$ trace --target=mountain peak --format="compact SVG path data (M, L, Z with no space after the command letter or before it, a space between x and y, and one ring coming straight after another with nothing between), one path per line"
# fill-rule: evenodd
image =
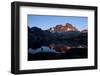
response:
M88 31L89 30L85 29L80 32L84 33L87 33Z
M75 27L71 24L69 23L67 23L63 25L62 24L56 25L56 26L49 29L50 32L60 32L73 31L78 31L76 27Z

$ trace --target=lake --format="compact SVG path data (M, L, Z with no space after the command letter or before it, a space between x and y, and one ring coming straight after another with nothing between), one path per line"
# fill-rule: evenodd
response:
M32 48L28 48L28 59L29 61L34 60L48 60L63 59L77 59L84 58L88 58L88 53L87 46L83 45L76 45L62 44L52 44L54 43L47 45L40 45L42 46L38 45L33 45L33 47Z

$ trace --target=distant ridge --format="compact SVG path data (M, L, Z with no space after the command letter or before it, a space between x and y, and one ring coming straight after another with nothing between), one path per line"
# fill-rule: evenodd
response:
M87 33L88 31L89 30L85 29L80 32L84 33Z

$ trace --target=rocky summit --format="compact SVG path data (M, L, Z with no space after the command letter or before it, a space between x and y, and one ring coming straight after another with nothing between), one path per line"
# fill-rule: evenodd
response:
M56 25L56 26L49 29L48 30L48 31L53 32L60 32L73 31L78 31L78 29L71 24L69 23L67 23L63 25L62 24Z

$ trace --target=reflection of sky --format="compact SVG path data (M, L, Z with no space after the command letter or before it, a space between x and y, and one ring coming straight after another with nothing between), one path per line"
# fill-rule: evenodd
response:
M40 15L28 15L28 26L30 27L34 27L35 26L41 28L43 30L49 29L50 27L54 27L59 24L62 24L69 23L73 25L80 30L85 29L87 29L88 22L88 18L86 17L70 16L65 16L67 17L63 16L50 16L44 15L46 16Z
M35 54L41 52L48 52L55 53L59 53L53 49L47 48L49 47L42 46L42 47L35 50L30 48L29 48L28 52L32 54Z

